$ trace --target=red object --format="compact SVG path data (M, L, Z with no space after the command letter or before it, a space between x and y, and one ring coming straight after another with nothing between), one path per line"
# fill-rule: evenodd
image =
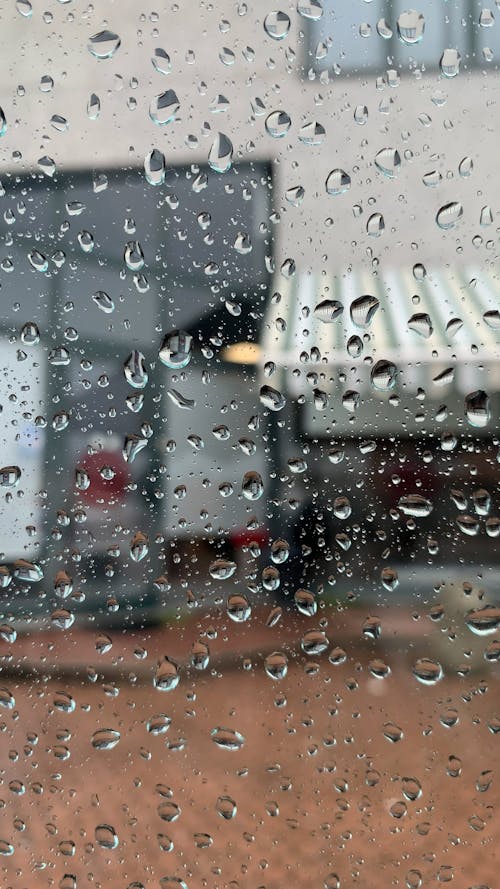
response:
M269 540L269 532L265 529L260 529L250 530L246 528L240 528L232 532L229 539L233 547L237 549L247 546L252 543L257 543L261 546L265 546Z
M77 465L86 471L91 482L87 489L78 492L81 499L90 503L100 505L97 501L104 501L102 505L112 505L125 500L128 493L126 489L131 479L129 473L123 464L122 455L115 451L103 450L91 455L86 455ZM104 467L109 468L113 471L113 477L108 479L103 476L102 471Z

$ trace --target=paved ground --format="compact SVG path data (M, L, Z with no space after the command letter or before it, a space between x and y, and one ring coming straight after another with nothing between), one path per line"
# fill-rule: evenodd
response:
M15 708L1 711L2 777L0 841L13 845L13 855L0 857L0 886L15 889L62 887L182 889L181 879L192 889L271 889L325 887L350 887L431 886L450 881L460 889L498 885L498 780L500 709L498 667L462 678L454 674L433 687L422 687L411 674L403 645L385 651L380 642L366 646L359 633L343 642L350 657L342 666L331 665L326 654L306 658L296 644L305 625L290 623L259 638L226 621L202 617L214 651L232 649L238 655L201 674L183 669L178 687L167 693L153 688L151 678L159 651L185 660L196 628L140 632L133 638L110 632L114 645L104 656L96 655L95 637L60 634L59 641L38 635L4 647L4 666L35 662L50 672L50 663L80 663L92 669L77 676L3 678L16 700ZM264 653L278 641L289 657L288 675L274 683L263 670ZM221 749L210 736L218 725L240 732L245 740L239 750ZM92 735L103 728L121 733L114 749L93 749ZM374 679L367 666L376 651L393 669L388 679ZM115 849L105 848L95 839L98 825L112 826L119 840ZM148 720L160 713L172 719L167 734L154 736L147 729ZM237 813L228 821L218 813L218 797L231 797ZM74 712L63 712L60 692L73 696ZM123 678L98 674L105 661ZM255 649L244 670L241 655L246 647ZM109 843L110 831L100 831L97 837ZM141 648L148 652L141 661L132 652ZM133 676L131 663L144 671Z

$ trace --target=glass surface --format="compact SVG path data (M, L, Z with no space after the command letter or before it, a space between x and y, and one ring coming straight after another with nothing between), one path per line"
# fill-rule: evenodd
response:
M0 728L4 752L1 775L0 885L9 889L243 889L397 887L495 889L500 637L499 501L500 313L497 98L500 8L469 0L434 2L300 0L272 8L262 0L142 7L135 3L17 0L4 7L0 43L3 66L0 123L0 398L2 462L0 466Z

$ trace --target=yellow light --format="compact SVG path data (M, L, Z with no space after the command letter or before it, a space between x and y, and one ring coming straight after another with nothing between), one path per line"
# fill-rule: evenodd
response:
M240 342L227 346L222 350L221 355L224 361L237 364L255 364L259 362L261 355L261 348L258 344L250 342Z

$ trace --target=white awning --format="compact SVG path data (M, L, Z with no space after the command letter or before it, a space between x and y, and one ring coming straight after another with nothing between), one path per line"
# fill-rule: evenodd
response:
M288 393L298 395L317 385L329 392L341 382L343 389L352 388L361 393L370 387L370 371L378 361L392 362L396 366L395 391L415 392L422 387L430 398L441 399L446 392L467 393L481 388L490 394L500 391L500 270L491 268L428 269L425 277L418 281L411 270L391 269L375 274L357 269L341 277L334 274L300 275L276 279L262 335L262 368L268 362L275 362L278 371L268 381L280 389L279 380ZM350 337L359 337L363 343L362 354L355 356L355 341L347 348ZM352 303L363 296L373 297L359 306Z

